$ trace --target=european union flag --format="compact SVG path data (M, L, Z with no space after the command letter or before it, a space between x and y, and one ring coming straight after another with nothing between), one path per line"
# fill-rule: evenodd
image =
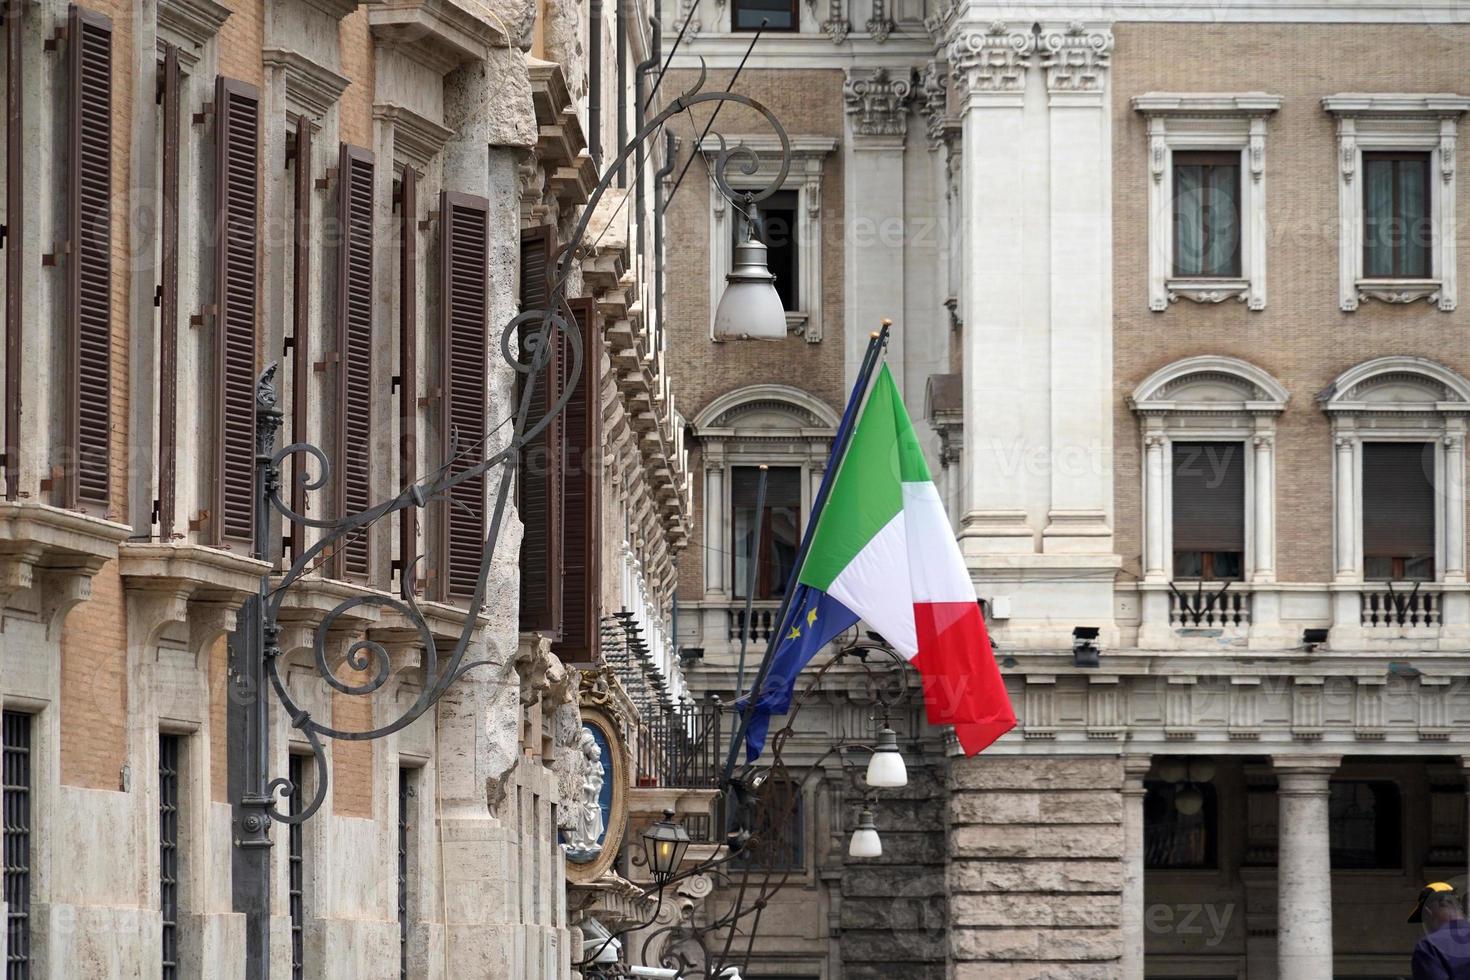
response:
M753 762L762 752L767 737L771 716L789 711L796 677L823 646L858 622L859 617L825 593L805 585L799 585L792 599L793 612L788 618L785 632L774 654L759 697L752 711L746 731L747 762Z

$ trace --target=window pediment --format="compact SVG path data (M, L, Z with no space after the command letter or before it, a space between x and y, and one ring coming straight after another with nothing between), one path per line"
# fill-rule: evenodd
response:
M1291 396L1284 387L1268 373L1245 361L1229 357L1201 356L1175 362L1155 372L1137 387L1130 399L1130 407L1142 414L1169 412L1213 413L1280 413Z
M1470 381L1442 365L1424 358L1388 357L1365 362L1346 371L1317 397L1323 410L1331 413L1384 411L1403 412L1407 411L1436 412L1460 406L1457 411L1470 412Z
M714 399L694 420L695 430L702 439L790 436L813 434L831 435L837 427L838 418L830 408L808 393L782 385L755 385L733 391Z

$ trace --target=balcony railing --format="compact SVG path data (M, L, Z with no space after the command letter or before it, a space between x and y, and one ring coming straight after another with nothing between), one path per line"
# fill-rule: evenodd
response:
M1441 625L1441 596L1436 586L1419 583L1383 583L1363 586L1361 607L1361 626L1366 629L1437 628Z
M717 788L720 773L722 728L719 706L714 704L682 705L656 714L639 722L637 742L637 785L641 787Z
M1169 621L1172 629L1205 629L1244 630L1250 626L1250 596L1241 583L1231 582L1178 583L1170 592Z
M752 644L766 643L777 626L776 617L779 610L779 601L754 601L750 615L750 628L749 639ZM728 615L728 639L736 643L740 641L745 621L745 610L742 602L730 609Z

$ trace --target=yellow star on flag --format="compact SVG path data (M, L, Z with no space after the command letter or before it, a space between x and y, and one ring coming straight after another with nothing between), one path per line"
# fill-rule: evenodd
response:
M793 625L787 637L788 640L792 639L796 639L800 637L801 633L799 626Z
M808 626L814 625L818 617L817 614L817 610L814 605L809 611L807 618Z

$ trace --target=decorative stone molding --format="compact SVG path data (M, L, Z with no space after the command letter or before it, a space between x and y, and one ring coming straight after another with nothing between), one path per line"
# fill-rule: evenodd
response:
M948 70L942 61L931 60L920 71L917 104L918 110L925 120L927 142L930 150L938 150L944 145L946 126L949 121L948 106Z
M1281 107L1281 97L1253 91L1249 93L1149 93L1132 98L1132 107L1147 119L1149 171L1149 309L1160 313L1182 298L1198 303L1218 303L1235 298L1257 312L1266 306L1266 238L1265 141L1268 117ZM1177 277L1174 273L1174 202L1172 153L1193 150L1235 151L1241 153L1241 277L1225 279Z
M1441 311L1454 311L1457 301L1456 238L1456 176L1455 159L1459 118L1470 108L1470 97L1451 94L1370 94L1346 93L1324 97L1322 107L1337 118L1340 226L1339 245L1340 309L1351 313L1363 300L1374 299L1391 305L1422 301L1436 304ZM1431 187L1430 204L1433 235L1430 278L1417 280L1365 279L1363 248L1363 191L1356 178L1362 169L1362 153L1379 150L1405 150L1431 153L1431 171L1440 177Z
M872 15L864 25L875 43L882 44L887 41L890 34L896 25L887 12L887 0L871 0L872 6Z
M840 45L845 43L851 30L851 24L846 12L846 0L829 0L828 9L828 17L822 21L821 28L835 45Z
M782 189L797 191L798 297L799 310L787 311L789 328L810 343L819 343L823 336L822 307L823 278L822 271L821 187L826 158L836 150L837 140L831 137L795 135L790 137L791 161ZM718 297L722 294L733 259L734 214L713 179L714 168L710 165L710 215L709 318L711 338ZM755 153L758 163L754 174L729 174L736 189L766 187L779 171L781 141L769 134L725 137L726 146L742 145ZM700 144L700 150L710 162L723 148L719 140L711 135Z
M1105 74L1109 66L1114 41L1112 32L1105 28L1092 29L1074 21L1064 30L1044 31L1040 36L1041 63L1046 72L1048 91L1052 93L1095 93L1100 95L1105 89Z
M131 530L125 525L30 501L0 501L0 632L4 632L5 612L11 594L34 588L41 589L41 611L48 638L57 640L68 612L91 595L91 578L110 560L117 558L119 543L126 539Z
M454 135L452 130L407 108L392 104L379 103L374 106L374 118L384 125L392 128L394 153L397 162L413 167L421 173L427 168L429 161L436 157L450 137Z
M1031 31L1008 25L1002 21L994 21L987 30L966 29L959 31L949 46L948 57L952 77L960 86L960 92L967 97L1019 94L1024 91L1026 72L1036 51L1036 37Z
M287 111L291 115L304 115L319 125L328 110L337 102L350 80L293 50L268 49L262 52L262 63L267 71L275 70L284 73Z
M365 4L370 30L377 44L394 44L415 59L443 74L466 62L486 59L491 48L508 46L511 40L499 18L492 19L450 0L424 0L399 4Z
M217 36L219 29L231 13L230 9L211 0L160 0L157 12L157 26L160 38L188 44L176 44L181 62L187 66L197 62L198 49Z
M858 137L881 136L905 136L907 131L908 108L914 94L912 73L895 73L886 68L849 70L844 86L845 111L851 120L853 132Z

